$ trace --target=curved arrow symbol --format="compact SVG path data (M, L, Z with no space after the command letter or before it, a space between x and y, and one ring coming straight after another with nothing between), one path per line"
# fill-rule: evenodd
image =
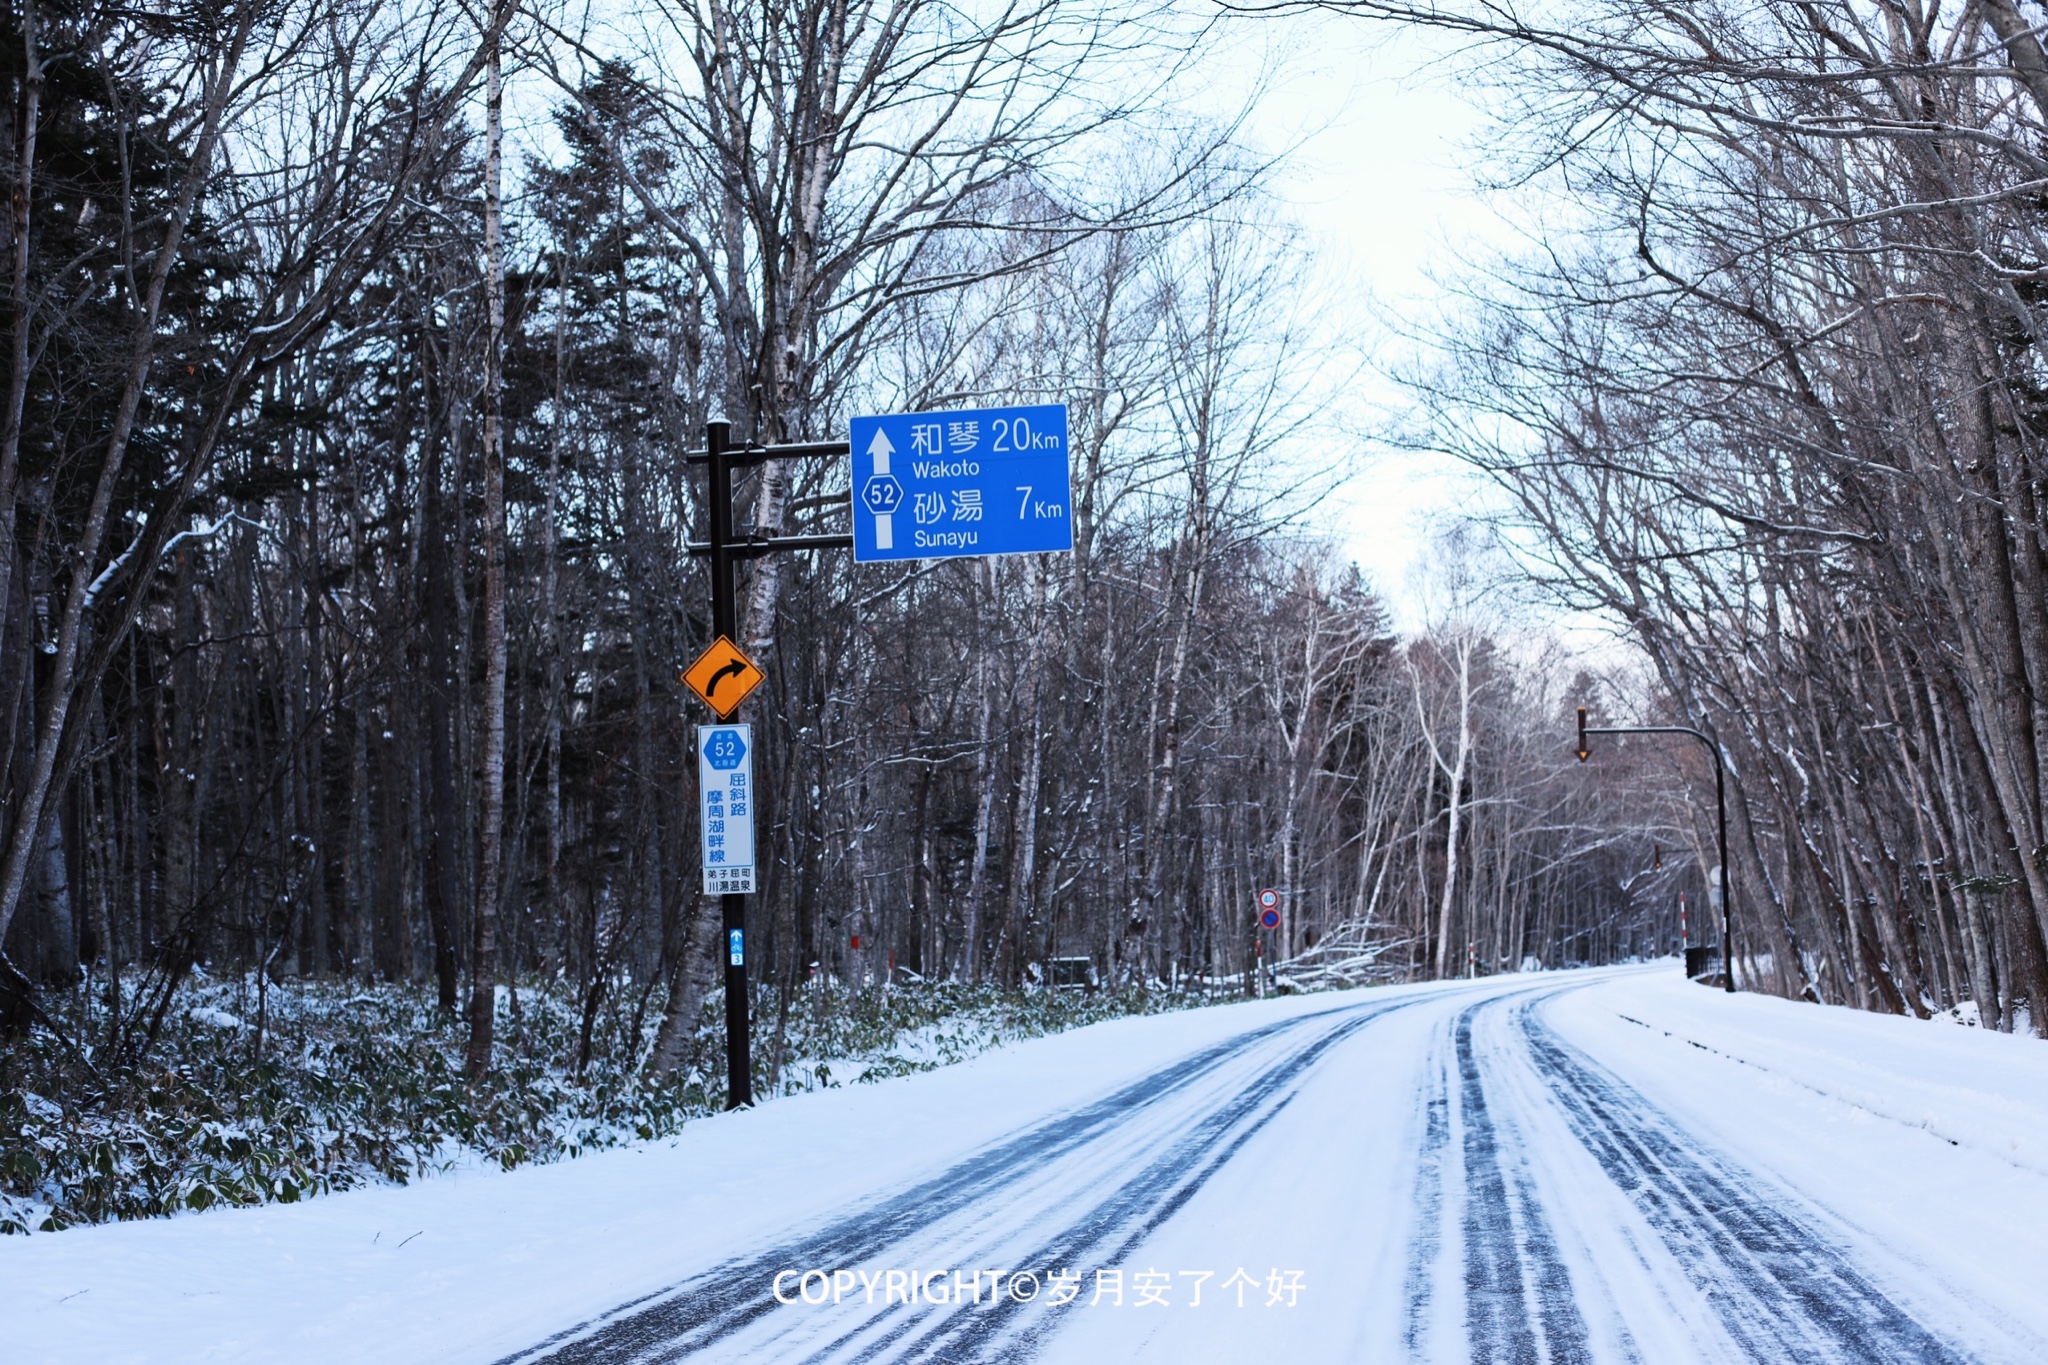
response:
M704 690L707 699L715 695L719 683L725 676L741 677L745 675L748 665L745 660L735 659L727 663L715 671L707 681Z

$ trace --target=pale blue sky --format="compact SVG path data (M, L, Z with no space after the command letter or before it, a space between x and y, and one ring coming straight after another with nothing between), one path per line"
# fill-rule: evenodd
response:
M1239 50L1219 49L1218 67L1250 70L1263 52L1278 69L1251 122L1251 137L1267 150L1300 143L1280 181L1288 212L1308 231L1321 273L1344 302L1331 310L1330 325L1372 350L1389 344L1374 309L1428 318L1440 307L1438 279L1454 277L1460 258L1480 257L1508 243L1510 235L1475 189L1474 147L1483 144L1485 119L1469 95L1472 58L1429 36L1340 16L1310 15L1247 22L1236 36ZM1425 565L1429 523L1483 496L1468 476L1444 462L1371 449L1347 431L1308 458L1353 466L1318 515L1387 596L1403 629L1419 627L1420 596L1412 579ZM1349 420L1368 424L1400 398L1377 383L1366 383Z

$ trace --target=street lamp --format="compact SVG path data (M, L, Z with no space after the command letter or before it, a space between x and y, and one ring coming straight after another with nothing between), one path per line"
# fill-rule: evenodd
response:
M1725 765L1719 746L1701 731L1685 726L1638 726L1588 727L1587 708L1581 705L1577 708L1578 740L1575 756L1583 763L1591 757L1587 736L1598 734L1685 734L1697 739L1708 748L1715 764L1719 858L1719 886L1723 924L1721 951L1723 984L1728 993L1734 993L1732 969L1732 905L1729 889L1729 870L1725 792Z

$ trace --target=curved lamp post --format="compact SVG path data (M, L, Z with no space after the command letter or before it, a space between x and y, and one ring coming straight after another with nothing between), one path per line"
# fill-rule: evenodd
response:
M1722 754L1717 744L1701 731L1685 726L1633 726L1589 727L1587 723L1587 707L1577 707L1578 735L1576 755L1580 762L1586 762L1591 756L1587 740L1588 735L1655 734L1684 734L1697 739L1708 748L1715 765L1719 856L1719 883L1722 917L1721 965L1724 987L1730 994L1735 992L1732 971L1732 907L1729 889L1729 872L1725 791L1725 768Z

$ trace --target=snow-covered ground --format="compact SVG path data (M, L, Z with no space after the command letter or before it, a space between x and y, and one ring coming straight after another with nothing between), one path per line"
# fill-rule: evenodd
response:
M2048 1045L1985 1031L1707 991L1665 965L1302 997L1122 1020L1005 1048L943 1070L798 1097L688 1126L676 1139L555 1165L358 1191L312 1202L0 1240L0 1336L7 1361L126 1361L1127 1360L2044 1360L2048 1348Z

